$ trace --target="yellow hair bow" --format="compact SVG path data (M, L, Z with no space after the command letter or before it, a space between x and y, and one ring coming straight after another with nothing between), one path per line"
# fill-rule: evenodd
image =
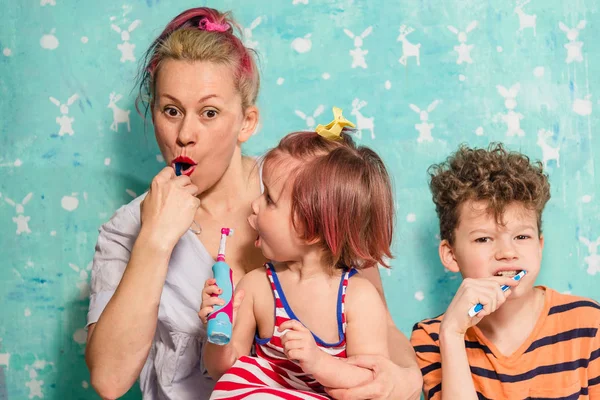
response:
M319 124L316 128L317 135L318 134L326 139L331 140L338 141L342 139L341 134L343 128L348 126L354 128L355 126L354 124L343 117L341 109L337 107L333 107L334 120L327 125L323 125Z

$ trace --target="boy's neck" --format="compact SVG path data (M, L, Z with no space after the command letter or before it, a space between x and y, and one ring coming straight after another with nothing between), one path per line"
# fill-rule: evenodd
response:
M477 326L489 341L495 344L503 343L503 346L497 346L504 355L509 355L520 347L525 340L530 336L538 321L544 308L545 300L545 290L533 287L531 291L517 299L505 302L497 311L483 319ZM508 350L508 354L502 351L502 347Z

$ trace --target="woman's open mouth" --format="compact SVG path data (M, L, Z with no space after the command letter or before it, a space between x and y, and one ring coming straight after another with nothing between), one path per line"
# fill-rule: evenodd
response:
M173 160L171 165L174 169L177 176L183 175L190 176L195 169L197 163L192 159L188 157L183 156L179 156Z

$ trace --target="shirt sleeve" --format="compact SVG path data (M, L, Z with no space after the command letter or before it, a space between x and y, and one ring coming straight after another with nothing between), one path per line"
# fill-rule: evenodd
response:
M419 322L413 329L410 341L415 351L419 367L423 376L423 393L426 400L433 399L441 399L441 384L442 378L441 361L441 357L438 338L438 334L433 332L429 332L424 329L424 325Z
M90 301L86 327L97 322L101 314L111 298L119 284L129 260L132 247L139 233L140 227L139 218L135 217L131 210L131 205L127 205L120 208L109 221L100 227L94 255L91 277Z

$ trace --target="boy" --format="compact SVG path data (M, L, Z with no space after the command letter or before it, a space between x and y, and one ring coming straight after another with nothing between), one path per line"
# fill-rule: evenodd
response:
M430 186L440 223L441 242L439 248L440 261L449 271L462 273L464 280L443 316L425 320L415 325L411 339L422 371L425 399L600 399L600 305L592 300L559 293L549 288L533 285L540 269L544 239L541 233L541 218L544 207L550 196L550 185L540 163L531 163L525 155L505 150L502 144L493 144L487 149L473 149L463 146L444 163L430 167ZM468 311L479 302L485 307L471 319ZM526 275L518 282L510 279L524 269ZM501 285L511 287L502 293Z

